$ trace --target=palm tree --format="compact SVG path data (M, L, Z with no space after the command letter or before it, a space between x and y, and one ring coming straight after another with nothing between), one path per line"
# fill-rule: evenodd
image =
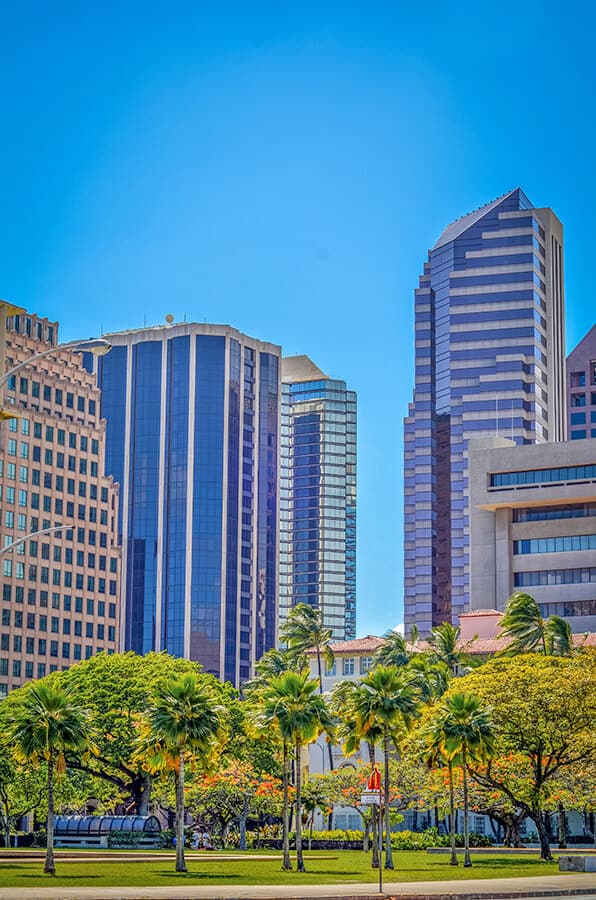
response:
M386 835L385 850L385 868L392 869L393 865L390 836L389 785L389 760L391 749L391 742L400 726L409 727L412 719L418 712L418 701L416 691L407 672L394 666L388 667L377 665L361 682L361 690L354 697L353 707L359 732L365 736L374 728L381 728L383 736L384 768L384 798Z
M442 742L446 756L453 760L456 756L460 757L463 776L464 832L464 867L471 867L469 847L468 767L471 760L481 761L492 755L494 735L490 708L483 705L480 699L474 695L457 692L445 699L441 719L441 728L443 732Z
M523 652L541 651L545 655L568 655L572 647L571 629L568 623L560 617L554 615L545 620L535 599L525 592L515 592L507 601L505 613L499 624L504 635L511 638L511 643L504 652L511 655Z
M369 759L372 771L376 762L376 745L383 740L383 727L379 724L367 724L365 733L361 730L357 710L360 695L363 689L360 682L346 681L341 681L334 686L331 697L331 707L338 720L337 731L338 735L342 741L342 751L347 757L359 751L362 739L367 744ZM371 820L372 832L372 843L371 868L378 868L380 864L379 851L378 816L378 804L373 804Z
M390 630L383 636L383 642L375 653L374 660L375 665L379 663L386 666L395 666L400 667L408 664L411 655L405 637L395 630Z
M40 683L28 689L21 704L15 711L11 737L17 748L18 755L24 760L35 763L42 758L47 761L47 837L44 873L55 876L54 847L54 779L56 771L63 772L65 768L65 752L70 751L82 752L89 746L91 735L85 712L74 704L71 693L54 682Z
M295 758L295 806L297 870L301 872L305 871L302 848L301 779L301 763L302 747L316 739L322 732L333 733L334 721L324 699L318 692L318 680L309 678L309 674L306 670L301 673L288 671L271 678L268 687L261 696L262 709L259 716L262 728L275 723L284 741L293 746Z
M447 690L452 674L450 667L442 660L430 657L427 653L418 652L412 655L408 664L408 670L411 675L412 682L419 691L421 699L425 702L431 702L440 698Z
M436 716L430 720L423 732L423 737L425 741L425 756L427 764L431 767L447 765L448 775L450 806L450 865L457 866L455 819L455 796L453 772L453 767L455 759L452 753L447 751L445 744L445 725L444 721L446 713L444 709L438 711Z
M458 645L460 634L460 628L448 622L443 622L442 624L433 628L428 639L428 643L436 659L447 665L453 674L457 674L458 667L461 661L461 653Z
M173 678L157 693L154 705L149 709L149 720L150 736L155 745L157 759L161 749L163 765L173 761L176 778L176 872L187 872L184 855L184 828L185 810L184 797L185 757L189 753L207 763L220 738L224 711L208 688L200 684L195 673L187 673L178 679Z
M322 661L324 657L328 670L334 665L334 654L331 646L332 630L324 627L322 611L318 608L314 607L307 603L300 602L291 609L285 622L280 629L280 638L287 644L290 655L303 658L309 650L315 650L317 661L317 671L319 682L319 694L323 693L323 682ZM329 766L331 772L334 768L333 752L331 741L328 745Z

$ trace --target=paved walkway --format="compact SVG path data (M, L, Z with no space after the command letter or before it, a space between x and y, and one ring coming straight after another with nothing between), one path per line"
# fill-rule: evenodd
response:
M555 898L572 896L577 900L593 900L596 896L596 880L593 874L582 874L494 879L475 879L444 882L387 883L382 894L378 893L378 886L371 884L318 885L312 884L285 886L276 885L260 886L195 886L125 887L102 888L86 887L72 888L54 887L20 888L17 895L14 888L0 888L0 900L45 900L196 900L303 900L314 898L325 900L368 900L381 897L392 900L483 900L494 898Z

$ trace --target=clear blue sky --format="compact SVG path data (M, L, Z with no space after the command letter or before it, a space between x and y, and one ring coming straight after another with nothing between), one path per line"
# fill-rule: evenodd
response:
M0 135L1 219L0 296L61 322L62 340L164 322L164 315L231 324L252 335L282 344L286 353L306 353L329 374L346 379L359 394L359 544L358 633L381 632L402 620L402 421L412 389L413 291L427 251L448 221L519 185L536 205L552 206L566 227L567 344L570 349L596 320L592 275L596 197L594 156L595 14L589 2L373 2L309 3L95 2L11 3L0 2L2 41Z

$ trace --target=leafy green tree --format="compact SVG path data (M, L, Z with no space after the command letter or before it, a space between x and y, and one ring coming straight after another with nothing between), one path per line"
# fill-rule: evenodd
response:
M357 728L359 733L365 736L372 729L382 728L383 737L384 767L384 791L385 825L387 838L385 852L385 868L393 869L393 862L390 835L390 786L389 763L392 741L400 728L409 727L413 718L418 712L419 703L417 693L412 685L410 677L403 669L378 665L360 682L361 691L354 695L353 708Z
M524 592L516 592L508 599L505 613L500 623L502 634L512 639L511 643L505 652L511 655L523 652L542 652L546 655L568 655L573 648L571 630L568 622L558 616L554 615L547 619L543 618L538 605L532 596Z
M549 656L527 653L510 658L501 657L491 660L480 670L458 680L457 689L477 696L483 703L490 704L495 737L493 760L484 765L471 762L471 775L480 785L504 792L514 807L523 810L535 823L539 835L543 860L552 858L544 811L553 808L562 777L577 783L580 794L585 770L593 769L596 759L596 732L593 725L596 720L596 653L589 648L568 657ZM515 765L501 766L496 763L507 758L514 754Z
M465 661L466 665L469 661L459 646L460 634L460 630L459 626L455 626L448 622L443 622L442 624L433 628L428 638L428 644L435 659L448 667L452 674L457 674L460 667Z
M73 702L72 694L55 683L39 683L28 687L15 711L11 737L21 758L35 764L42 758L47 762L47 840L44 873L55 875L54 850L54 782L56 770L63 771L65 767L65 753L70 750L82 753L89 747L90 733L86 713Z
M278 676L271 678L268 686L261 696L262 708L260 714L261 727L267 727L275 723L284 741L294 747L295 777L295 805L297 870L301 872L305 871L303 856L302 839L301 792L302 782L302 747L313 741L324 731L332 734L334 726L334 720L327 707L325 700L318 692L319 682L315 679L310 679L307 671L300 673L288 671Z
M458 757L461 761L463 776L464 840L464 867L472 866L469 849L469 821L468 766L471 761L483 761L492 755L494 743L494 731L491 719L491 710L477 697L470 693L457 692L445 697L440 723L444 736L443 745L446 758L452 762Z
M195 673L188 673L177 679L173 678L157 692L154 704L149 711L150 739L157 751L156 758L162 752L164 764L175 759L176 789L176 872L187 872L184 856L185 786L185 758L189 754L207 764L215 747L221 740L222 733L223 707L217 705L216 697L205 685L200 683Z
M152 779L136 752L139 725L156 692L171 678L181 676L186 673L200 674L200 666L187 660L174 658L165 653L151 653L141 656L128 652L121 654L101 654L71 666L68 670L50 674L38 683L56 682L77 697L77 703L86 709L89 723L93 726L95 734L93 753L85 754L73 749L68 750L66 756L69 771L76 770L102 781L105 786L98 792L104 797L106 785L112 789L113 803L126 799L132 811L144 815L148 814ZM214 676L201 674L203 682L210 685L221 704L225 705L235 697L236 693L230 685L222 685ZM11 693L3 703L10 709L27 686Z

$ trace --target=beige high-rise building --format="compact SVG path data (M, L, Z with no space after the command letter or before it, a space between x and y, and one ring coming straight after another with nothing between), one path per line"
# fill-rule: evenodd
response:
M119 646L120 553L117 530L118 486L105 472L105 422L100 419L100 392L93 376L84 368L82 354L58 348L58 324L23 312L6 318L5 372L27 359L33 361L9 378L0 397L0 406L17 416L0 422L0 697L31 679L40 677L102 651L113 653ZM56 345L56 352L36 360L32 358Z

